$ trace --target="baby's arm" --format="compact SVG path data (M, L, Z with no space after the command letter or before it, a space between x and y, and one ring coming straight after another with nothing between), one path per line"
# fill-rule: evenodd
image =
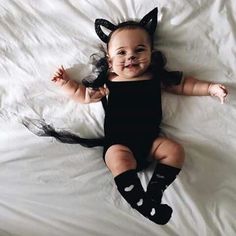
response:
M192 77L187 77L183 78L180 84L180 85L175 86L171 86L165 89L169 92L175 93L176 94L194 96L206 96L210 95L211 96L215 96L219 98L222 104L223 104L228 92L225 86L221 84L216 84L205 81L202 81Z
M62 65L53 76L52 80L55 84L63 89L72 99L81 103L89 103L96 102L100 101L102 97L106 96L107 92L107 89L102 87L96 90L88 88L87 88L83 85L75 81L70 79Z

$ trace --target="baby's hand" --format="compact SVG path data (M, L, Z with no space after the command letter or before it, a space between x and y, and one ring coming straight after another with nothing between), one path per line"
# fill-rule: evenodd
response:
M55 82L56 85L62 86L68 82L69 81L69 77L65 70L63 66L61 66L55 73L52 79L50 79L54 82Z
M209 89L208 87L208 91L211 96L215 96L219 98L221 102L221 104L223 104L228 93L228 92L225 86L221 84L210 84Z
M95 89L90 88L86 88L86 92L85 101L88 103L100 101L102 98L102 97L106 96L109 92L109 91L105 85L104 87L102 87Z

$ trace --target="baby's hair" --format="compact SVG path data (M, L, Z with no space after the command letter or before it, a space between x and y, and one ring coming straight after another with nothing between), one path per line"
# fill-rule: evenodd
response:
M123 22L119 24L118 25L116 30L111 32L108 36L107 49L108 51L108 46L112 36L114 33L119 32L123 30L129 30L140 29L145 31L149 39L150 45L152 50L153 48L153 36L151 35L150 34L146 28L142 26L137 22L133 21L126 21L128 22Z
M103 86L106 82L107 80L109 67L105 51L102 48L102 52L105 54L103 55L105 56L101 57L97 54L92 54L90 57L91 62L92 64L95 68L94 73L98 75L97 76L94 80L93 76L89 76L83 79L82 82L85 87L89 87L95 89L96 89Z

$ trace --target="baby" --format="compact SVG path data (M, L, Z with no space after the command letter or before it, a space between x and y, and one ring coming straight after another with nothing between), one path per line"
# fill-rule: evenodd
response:
M175 141L160 135L160 123L162 118L161 99L161 90L163 89L174 94L196 96L217 96L222 104L227 94L226 88L222 85L199 80L192 77L183 77L182 72L169 72L164 69L165 61L161 53L153 49L153 40L157 22L157 7L145 16L140 22L128 21L115 25L103 19L97 19L95 23L95 29L101 40L107 44L106 69L102 71L104 75L91 83L79 83L70 79L62 65L51 80L57 85L67 92L72 99L81 103L97 102L105 99L105 115L104 130L105 134L104 153L104 161L113 176L119 192L128 203L141 214L157 224L166 224L171 217L172 211L171 207L165 204L161 204L161 199L164 191L175 179L183 165L185 156L183 147ZM147 167L149 163L148 156L157 161L154 172L145 192L138 177L137 172ZM108 28L111 32L108 36L102 31L101 26Z

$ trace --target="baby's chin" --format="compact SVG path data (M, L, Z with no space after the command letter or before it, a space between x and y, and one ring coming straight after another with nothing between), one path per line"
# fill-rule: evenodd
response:
M122 77L126 79L133 80L131 79L135 79L136 81L136 79L144 74L143 72L135 72L137 73L133 72L128 72L130 73L124 73Z

